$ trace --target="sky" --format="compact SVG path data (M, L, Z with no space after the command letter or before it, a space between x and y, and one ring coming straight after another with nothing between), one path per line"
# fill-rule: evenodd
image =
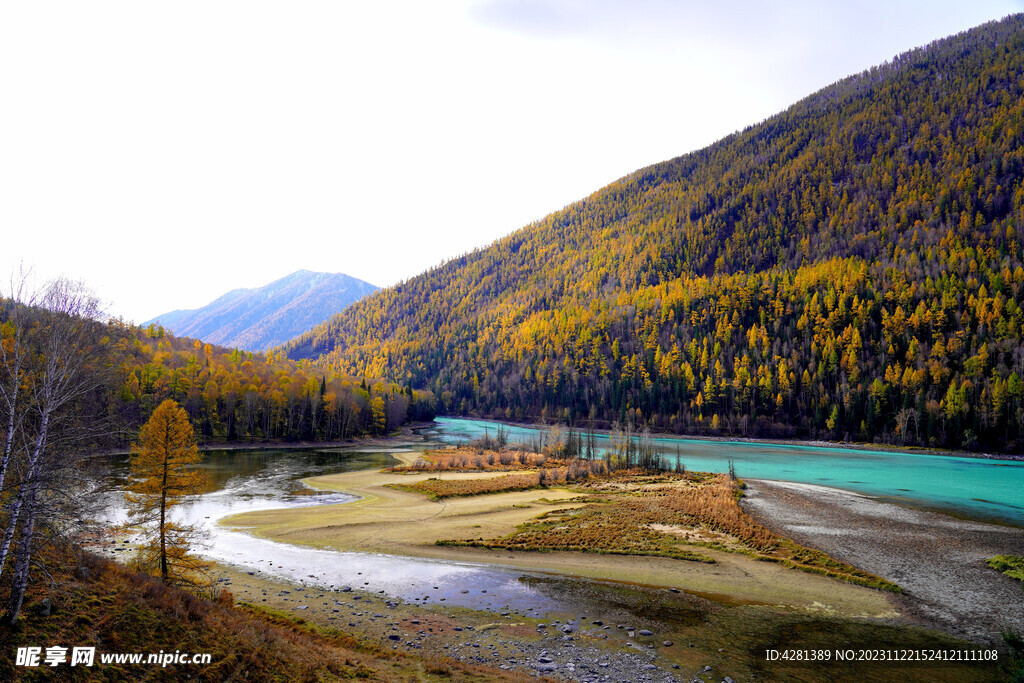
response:
M233 288L261 286L298 269L346 273L380 286L391 285L519 229L637 169L687 153L764 119L828 84L937 39L1024 9L1024 0L699 2L695 0L376 0L372 2L227 0L0 2L0 284L23 263L38 281L59 275L82 281L97 293L109 314L140 322L174 309L199 307Z

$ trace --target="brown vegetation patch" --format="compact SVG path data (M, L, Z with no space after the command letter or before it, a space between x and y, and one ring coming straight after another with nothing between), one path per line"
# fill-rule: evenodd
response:
M551 460L547 455L521 450L510 450L496 451L473 447L459 447L424 452L423 456L411 464L390 467L386 471L393 472L458 471L474 470L487 471L508 471L532 469L543 467Z
M566 465L555 465L524 473L477 479L446 479L432 478L411 484L395 483L385 485L391 488L425 494L433 500L451 497L524 490L538 487L559 485L588 479L592 476L607 474L607 467L602 461L568 460Z
M450 497L464 496L531 489L539 485L539 473L533 473L515 474L483 479L441 479L433 478L410 484L395 483L385 485L390 488L424 494L434 500Z
M617 472L578 483L577 489L587 494L583 508L552 510L522 525L514 532L502 538L439 541L438 544L522 550L567 550L602 553L659 556L711 563L712 559L694 550L693 546L745 553L762 560L871 587L900 591L896 585L833 559L824 553L805 548L787 539L777 537L747 514L737 503L741 493L740 484L724 474L688 473L645 473L634 470Z
M742 544L735 537L705 528L688 528L678 525L652 523L648 527L654 531L669 534L677 537L687 542L720 547L731 547L742 548Z

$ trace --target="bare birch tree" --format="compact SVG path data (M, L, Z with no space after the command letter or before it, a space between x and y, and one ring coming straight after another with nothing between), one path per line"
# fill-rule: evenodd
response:
M14 460L16 441L22 431L22 425L26 411L22 409L25 397L21 390L26 378L28 367L28 345L26 341L27 332L25 328L24 307L31 308L35 303L30 300L21 305L24 295L26 277L23 272L19 277L12 278L10 295L5 312L5 319L0 327L0 398L0 405L6 418L3 453L0 457L0 502L5 494L6 475ZM0 577L5 563L0 559Z
M76 500L77 483L73 474L77 469L76 446L91 430L80 417L83 401L102 384L102 340L105 328L97 319L100 313L97 299L77 283L62 279L50 283L38 298L30 297L28 303L10 302L12 313L7 322L11 353L4 358L6 378L21 378L18 388L5 381L4 403L11 449L3 472L9 484L3 494L1 519L5 525L0 543L0 576L11 571L8 611L4 618L12 624L18 617L29 581L34 549L43 525L60 532L61 521L69 519ZM20 476L12 483L10 476L14 464ZM22 357L13 352L16 346L24 351Z

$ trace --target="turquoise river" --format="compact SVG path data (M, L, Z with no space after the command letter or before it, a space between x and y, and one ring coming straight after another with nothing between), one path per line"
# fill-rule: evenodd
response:
M907 505L932 509L961 517L1024 526L1024 461L947 455L751 442L666 438L657 438L654 444L671 466L679 457L689 470L725 472L731 459L738 477L789 481L845 489ZM447 418L438 418L435 423L435 438L454 443L497 433L499 422ZM504 425L511 442L531 442L541 435L541 429ZM597 434L596 445L602 450L609 445L608 436Z

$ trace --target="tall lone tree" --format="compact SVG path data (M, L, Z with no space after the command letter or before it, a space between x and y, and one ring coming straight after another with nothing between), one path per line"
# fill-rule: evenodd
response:
M158 571L163 582L181 585L197 585L200 573L207 564L188 552L198 533L197 528L172 521L170 511L186 496L201 492L205 479L201 472L190 468L200 460L193 428L185 410L170 398L159 405L141 430L139 443L132 446L131 471L135 479L128 487L127 499L130 526L143 528L144 541L139 546L136 561L140 568L153 572Z

